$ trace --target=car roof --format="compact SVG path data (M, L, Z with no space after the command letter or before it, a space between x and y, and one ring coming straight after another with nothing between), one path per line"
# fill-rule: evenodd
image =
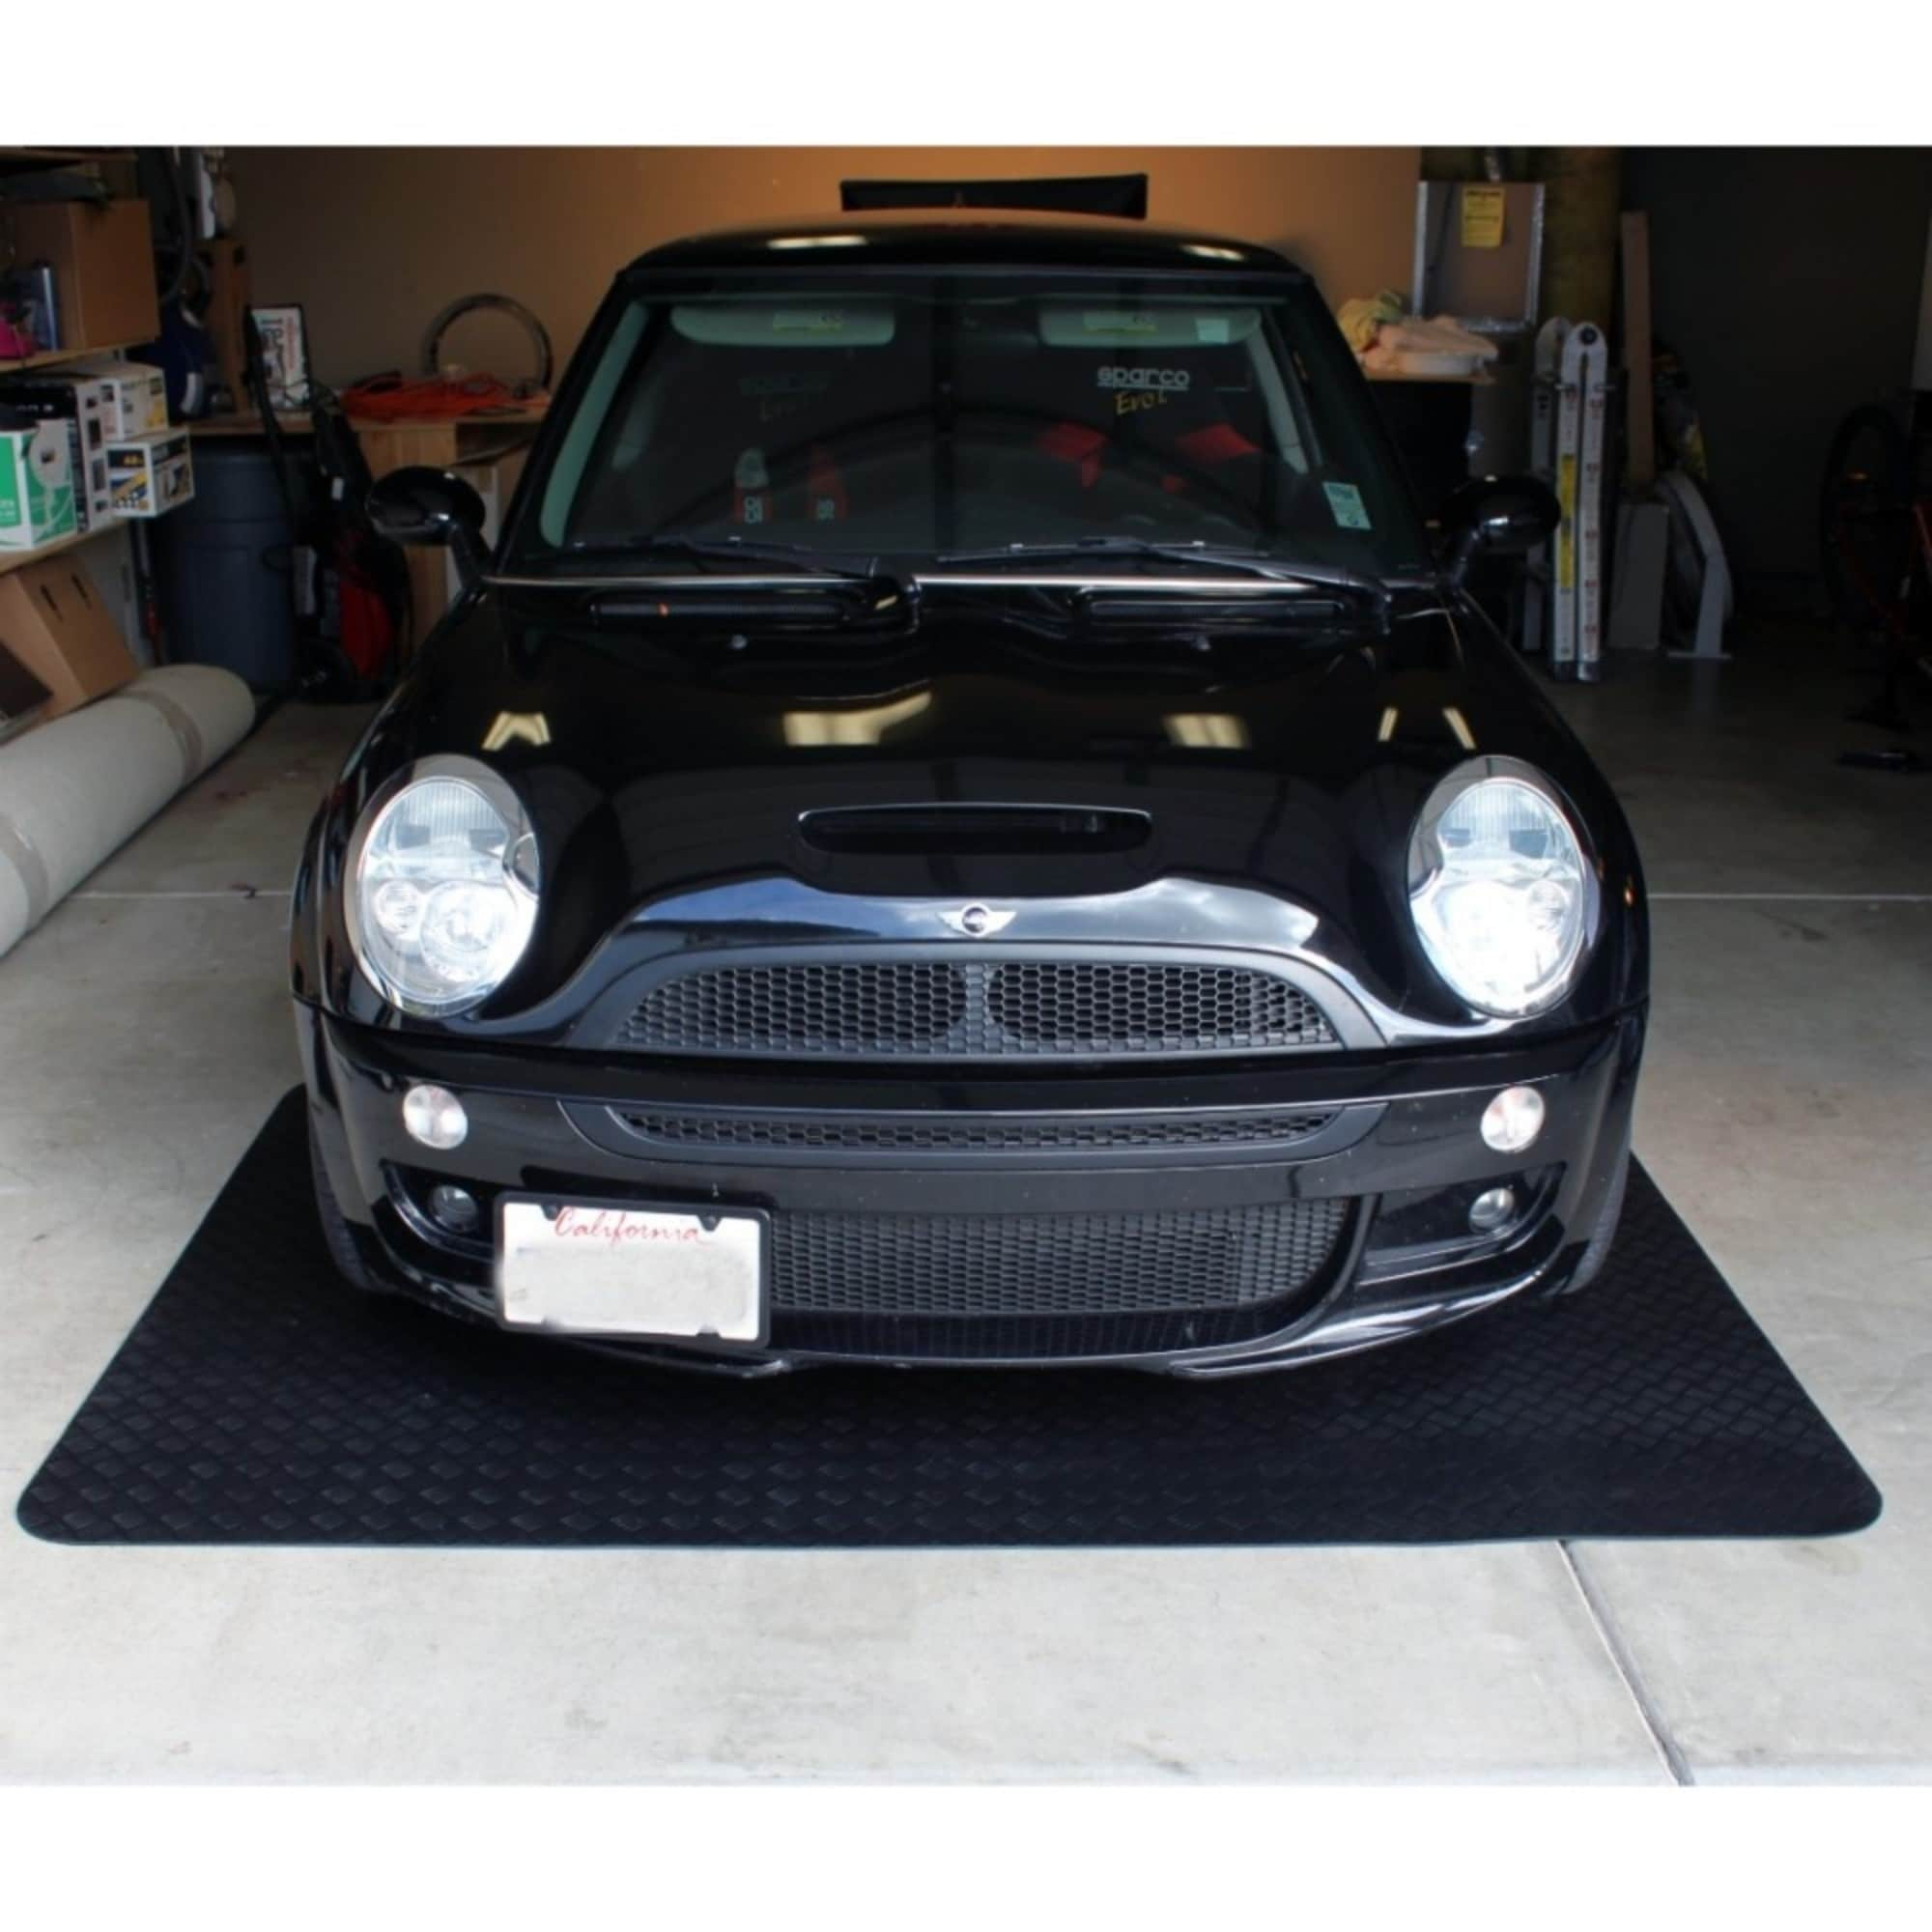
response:
M1305 271L1272 248L1238 239L1115 217L982 209L916 209L862 213L828 213L706 233L669 242L639 256L625 272L820 265L847 270L866 265L1091 268L1125 270L1285 274L1306 280Z

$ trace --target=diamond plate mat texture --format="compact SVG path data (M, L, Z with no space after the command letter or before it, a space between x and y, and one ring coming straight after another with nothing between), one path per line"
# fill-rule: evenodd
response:
M1200 1385L1108 1370L1068 1373L818 1371L753 1384L685 1377L355 1294L331 1274L309 1196L301 1093L287 1095L19 1502L19 1520L38 1537L73 1543L580 1547L1145 1546L1437 1542L1551 1537L1815 1536L1860 1529L1877 1517L1879 1494L1646 1176L1635 1173L1611 1271L1574 1304L1504 1306L1435 1336L1284 1375Z

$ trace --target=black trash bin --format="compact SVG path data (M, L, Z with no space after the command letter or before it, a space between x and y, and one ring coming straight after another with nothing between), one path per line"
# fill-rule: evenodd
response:
M194 444L195 496L190 502L151 526L168 657L173 661L217 665L235 672L259 693L285 693L295 684L298 632L291 568L291 529L267 442L253 438L203 438Z

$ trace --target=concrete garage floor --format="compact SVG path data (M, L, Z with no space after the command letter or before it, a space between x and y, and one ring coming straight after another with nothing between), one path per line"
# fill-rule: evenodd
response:
M53 1548L0 1522L0 1775L14 1780L425 1780L1225 1778L1716 1781L1932 1776L1932 867L1927 781L1837 769L1836 751L1876 736L1836 722L1868 690L1831 671L1816 651L1711 668L1619 661L1608 684L1561 696L1628 799L1656 890L1656 1017L1636 1135L1643 1158L1888 1495L1881 1524L1849 1541L1157 1552L572 1553ZM297 1069L283 985L286 893L302 827L361 714L288 708L111 862L0 965L0 1246L9 1291L0 1342L0 1491L15 1498Z

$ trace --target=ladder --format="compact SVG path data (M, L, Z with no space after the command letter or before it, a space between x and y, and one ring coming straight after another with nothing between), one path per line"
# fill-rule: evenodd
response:
M1542 326L1535 338L1530 441L1532 470L1552 487L1563 514L1552 541L1534 553L1529 562L1520 647L1527 653L1548 649L1551 675L1594 682L1601 674L1603 610L1603 526L1608 359L1605 333L1594 325L1552 318Z

